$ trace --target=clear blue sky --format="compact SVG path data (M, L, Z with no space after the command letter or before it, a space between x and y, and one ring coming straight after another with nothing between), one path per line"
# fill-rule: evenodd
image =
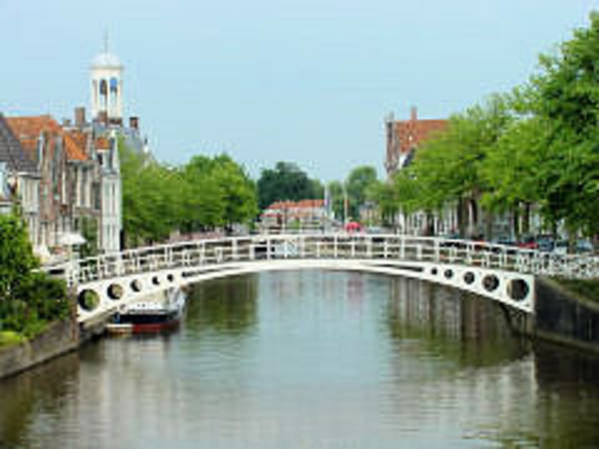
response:
M126 64L124 91L127 115L139 115L157 159L181 164L196 153L213 154L224 150L258 176L261 167L272 166L278 160L295 161L312 176L327 180L344 178L352 167L361 164L374 164L382 177L384 153L383 116L393 111L397 118L408 118L411 104L418 107L420 118L443 118L478 101L493 92L504 91L524 81L535 69L539 52L549 51L559 42L569 38L574 27L587 25L589 11L598 4L596 0L275 0L231 1L199 0L104 0L98 3L79 0L0 0L0 29L2 33L0 69L0 110L8 115L52 113L56 118L71 117L75 105L88 105L88 68L93 57L101 50L104 30L109 29L111 50Z

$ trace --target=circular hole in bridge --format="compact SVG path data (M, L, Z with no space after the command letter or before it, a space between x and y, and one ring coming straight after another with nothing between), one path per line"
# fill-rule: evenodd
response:
M135 292L140 292L142 289L142 285L140 281L136 279L137 280L133 280L130 285L131 289Z
M167 280L170 282L174 282L174 275L169 273L167 276Z
M438 272L437 268L432 268L431 270L431 274L436 276L438 273Z
M483 287L489 292L496 290L500 283L498 278L494 275L488 275L483 278Z
M157 286L160 285L160 281L158 277L159 276L154 276L152 279L152 283Z
M507 288L508 294L510 298L516 301L521 301L525 299L530 291L528 283L522 279L512 279L508 284Z
M475 282L475 277L474 273L470 272L466 272L463 277L464 281L466 284L470 285Z
M100 301L100 297L99 297L98 293L93 290L89 289L85 289L80 292L77 297L78 303L80 307L87 311L91 311L95 309L99 305Z
M444 272L444 274L445 278L450 279L452 278L454 273L453 272L451 269L446 269Z
M124 292L122 287L118 284L112 284L108 287L107 292L107 294L110 299L114 300L118 300L122 298Z

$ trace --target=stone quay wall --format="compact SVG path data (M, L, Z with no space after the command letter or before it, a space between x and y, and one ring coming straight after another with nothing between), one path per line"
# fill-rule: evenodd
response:
M555 280L543 277L537 277L535 284L536 296L533 335L540 338L582 349L589 350L599 353L599 303L595 303L585 299L567 290Z
M33 339L18 345L12 346L0 351L0 379L6 377L16 374L44 362L78 348L80 343L79 327L76 321L69 317L63 320L51 323L43 333Z

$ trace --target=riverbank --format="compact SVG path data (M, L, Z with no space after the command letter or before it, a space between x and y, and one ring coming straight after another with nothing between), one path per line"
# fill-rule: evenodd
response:
M76 350L79 346L81 341L78 324L70 316L65 319L51 323L46 329L37 336L30 340L0 348L0 379L14 375L66 353Z

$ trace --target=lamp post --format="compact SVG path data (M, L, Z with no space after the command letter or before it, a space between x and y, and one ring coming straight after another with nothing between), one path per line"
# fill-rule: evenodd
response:
M344 182L342 185L343 189L344 201L344 229L348 222L348 200L346 183Z

